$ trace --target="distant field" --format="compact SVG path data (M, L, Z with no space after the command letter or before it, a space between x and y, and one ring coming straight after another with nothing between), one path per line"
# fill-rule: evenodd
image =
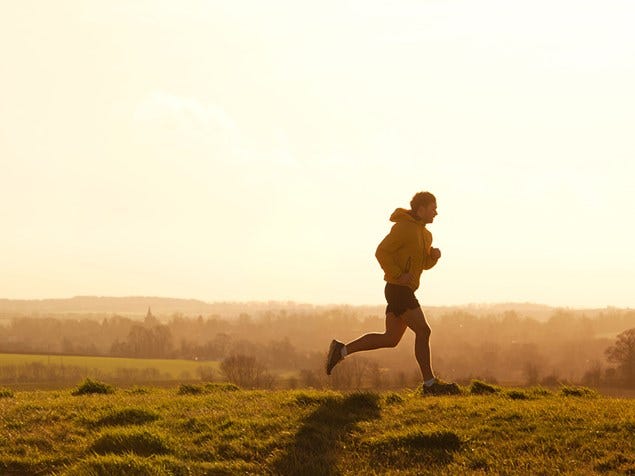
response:
M602 397L585 388L565 387L561 390L464 387L460 396L424 397L415 389L378 393L345 393L329 391L246 391L224 383L166 388L138 387L131 389L115 389L114 393L73 395L71 388L55 391L17 392L0 389L0 474L25 476L42 474L67 475L224 475L247 474L270 475L443 475L472 474L517 475L538 474L596 475L635 474L635 400Z
M7 366L22 366L34 363L38 363L46 365L75 367L85 369L89 371L98 371L108 373L112 373L119 369L141 370L156 369L164 376L174 379L183 378L187 373L192 377L198 376L198 369L202 367L211 368L218 372L220 364L216 361L201 361L158 359L143 359L108 357L43 355L21 354L0 354L0 367Z

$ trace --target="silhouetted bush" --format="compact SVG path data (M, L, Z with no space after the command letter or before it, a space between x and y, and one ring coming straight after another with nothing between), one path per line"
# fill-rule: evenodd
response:
M110 394L114 393L114 388L107 384L100 382L95 381L87 377L71 394L75 396L91 394Z

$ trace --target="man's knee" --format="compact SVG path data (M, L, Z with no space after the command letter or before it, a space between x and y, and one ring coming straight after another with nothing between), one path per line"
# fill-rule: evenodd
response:
M431 335L431 330L429 326L421 309L414 309L407 311L404 315L404 319L407 323L410 328L414 331L417 336L421 336L427 338Z
M417 335L420 335L426 338L429 338L431 334L431 330L429 326L424 322L420 329L417 331L415 331Z

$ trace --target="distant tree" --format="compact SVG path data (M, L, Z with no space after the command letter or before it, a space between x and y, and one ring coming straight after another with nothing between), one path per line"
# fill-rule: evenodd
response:
M144 325L136 324L132 326L125 342L115 341L111 346L111 355L141 358L163 358L170 357L172 350L172 338L171 333L168 327L163 325L159 325L149 328Z
M378 361L371 360L369 364L369 369L368 369L370 381L371 385L373 389L380 389L384 387L385 383L384 384L383 372L379 365Z
M196 371L201 380L210 382L214 380L216 372L213 367L209 366L201 366L196 369Z
M324 386L323 378L321 378L323 371L319 373L312 369L300 369L300 380L302 387L314 388L318 389Z
M617 365L617 370L621 376L624 384L630 387L635 387L635 328L631 328L618 335L615 344L606 350L606 354L609 362Z
M539 379L539 373L540 373L538 364L532 361L529 361L524 364L523 371L526 381L525 383L528 385L534 385L538 383Z
M582 384L595 387L599 386L602 382L602 378L603 370L602 365L599 360L594 360L586 371L582 377Z
M359 389L363 388L365 383L372 371L372 364L370 360L366 358L356 356L356 358L348 359L337 366L331 375L330 382L333 388L342 390L355 389Z
M222 361L220 367L222 372L228 381L242 387L252 388L255 387L262 387L269 388L273 386L273 377L267 372L266 368L258 363L255 357L240 354L236 354L228 357Z

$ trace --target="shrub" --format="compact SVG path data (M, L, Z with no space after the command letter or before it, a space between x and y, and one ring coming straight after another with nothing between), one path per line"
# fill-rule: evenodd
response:
M71 394L75 396L90 394L110 394L114 393L114 388L107 384L100 382L95 381L87 377Z

